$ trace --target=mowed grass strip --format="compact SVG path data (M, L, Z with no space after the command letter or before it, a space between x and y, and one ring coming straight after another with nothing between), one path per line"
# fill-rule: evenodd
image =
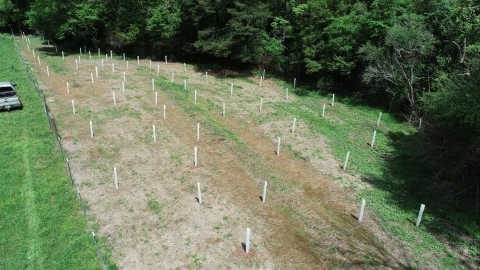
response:
M69 178L59 151L46 119L41 100L28 77L15 49L14 42L11 35L0 34L1 63L0 68L0 81L8 81L18 84L17 89L24 106L24 110L0 111L1 138L0 147L0 269L102 269L93 241Z

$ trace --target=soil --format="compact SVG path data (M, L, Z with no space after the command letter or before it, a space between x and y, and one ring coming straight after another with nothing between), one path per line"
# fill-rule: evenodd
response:
M342 170L341 162L331 155L325 138L299 120L295 133L291 133L291 119L257 122L276 111L269 104L276 102L296 102L292 93L286 101L285 90L267 78L261 87L245 80L225 78L225 74L208 70L209 80L205 81L205 71L188 69L184 72L183 63L154 62L150 71L149 60L130 61L128 71L123 60L109 58L102 70L100 58L89 59L85 54L77 71L75 64L78 54L65 57L66 70L56 72L52 67L47 78L45 66L31 65L48 98L50 108L68 155L74 178L89 206L88 212L98 225L97 235L104 238L111 249L113 260L121 269L168 269L187 268L222 269L323 269L354 267L369 268L397 268L408 265L409 251L398 248L400 240L383 231L376 216L372 213L360 224L356 218L359 206L354 192L332 179L343 177L348 185L358 183L358 177ZM198 92L199 102L211 101L220 109L223 102L229 103L225 118L218 112L209 112L212 119L234 133L247 147L241 148L231 138L216 134L212 127L201 125L200 140L196 141L196 125L207 121L204 115L192 114L185 110L186 102L173 99L167 92L159 91L159 106L155 105L150 79L158 78L156 66L161 65L161 75L170 80L172 72L176 74L176 83L184 84L181 76L188 77L188 89L206 85L213 90ZM278 156L276 150L279 134L284 142L292 142L292 149L282 148ZM251 228L250 252L246 253L244 247L247 227ZM198 167L193 164L193 148L198 146ZM265 180L269 183L265 203L261 199ZM118 171L119 189L115 189L113 167ZM197 182L201 185L203 203L199 204ZM126 75L125 93L120 89L124 71ZM95 74L95 66L99 67L99 77L91 81L91 73ZM153 142L152 125L156 127L157 142ZM94 138L90 136L89 121L93 122ZM370 258L374 263L366 264L359 258ZM76 114L72 113L71 100L75 100ZM35 63L32 55L24 51L26 58ZM234 93L230 96L230 83L235 83ZM167 117L163 119L163 103L167 109ZM263 109L259 110L260 98L263 98ZM115 63L115 74L111 69L111 62ZM112 92L117 95L114 107ZM70 95L66 89L66 81L70 86ZM249 77L256 84L259 78ZM322 155L314 155L318 149Z

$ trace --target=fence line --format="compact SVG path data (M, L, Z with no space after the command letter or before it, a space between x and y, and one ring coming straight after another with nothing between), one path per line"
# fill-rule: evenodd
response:
M17 51L28 76L42 101L44 109L49 126L53 133L60 150L63 159L66 165L66 168L69 174L73 187L76 192L89 229L92 235L102 267L105 270L107 270L100 248L90 221L88 217L86 209L82 199L81 195L71 171L68 159L66 155L60 140L55 123L55 119L51 116L49 107L46 102L44 94L42 90L38 88L38 85L29 68L26 61L20 52L17 41L12 30L12 35L15 45Z

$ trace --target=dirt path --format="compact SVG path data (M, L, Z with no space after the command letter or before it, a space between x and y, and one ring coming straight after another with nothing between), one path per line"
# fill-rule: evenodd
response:
M149 61L141 60L140 67L129 61L129 70L124 61L109 59L92 85L90 76L101 63L100 59L84 60L77 71L73 56L65 58L66 70L46 76L44 66L31 65L47 94L51 109L69 156L73 173L83 195L89 204L89 212L97 221L98 235L105 238L112 251L113 258L121 269L163 269L188 268L221 269L327 269L359 265L368 268L360 258L371 258L383 268L396 268L404 259L392 257L393 251L385 251L385 233L380 230L373 218L359 224L355 217L358 206L354 197L325 174L326 162L336 162L324 148L324 160L306 162L294 156L294 151L283 148L277 157L275 135L279 126L284 129L284 138L292 140L297 138L308 146L308 138L302 138L302 129L293 135L284 127L291 123L259 123L248 119L258 112L258 99L265 98L265 114L274 112L267 103L284 100L283 91L274 82L267 80L260 92L251 82L231 79L236 86L234 96L229 93L230 80L215 77L210 71L209 82L205 82L205 74L190 70L183 72L183 64L173 63L153 63L154 70L149 70ZM202 105L212 102L218 108L224 102L229 101L228 116L222 117L220 111L199 112L188 108L193 102L173 99L170 92L159 89L159 105L155 105L151 79L157 79L155 67L162 65L162 75L169 81L172 71L176 74L176 83L182 84L185 76L189 89L207 85L212 90L199 92L198 97ZM247 226L252 229L250 252L246 255L243 246ZM238 142L215 131L219 127L236 135ZM113 167L118 171L120 188L116 191L113 180ZM199 148L199 165L193 166L193 147ZM264 180L269 186L265 204L261 200ZM203 205L197 202L197 182L201 184ZM202 123L200 141L196 140L196 123ZM95 136L90 138L89 120L93 121ZM124 71L126 74L125 93L120 89ZM342 174L338 166L329 166L337 169L327 169L332 174ZM153 142L152 125L156 127L157 142ZM71 100L75 100L76 114L72 113ZM163 104L167 107L167 118L163 119ZM28 59L35 64L32 55L24 51ZM71 95L66 90L67 80L71 87ZM115 91L117 106L113 105L113 92ZM115 73L111 72L111 62L115 63ZM294 102L295 98L292 94L288 102ZM238 141L242 142L247 146L240 147Z

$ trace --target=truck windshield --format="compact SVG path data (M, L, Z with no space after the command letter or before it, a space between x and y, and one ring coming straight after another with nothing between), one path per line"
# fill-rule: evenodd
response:
M9 86L5 87L0 87L0 93L13 92L15 92L14 88L13 88Z

